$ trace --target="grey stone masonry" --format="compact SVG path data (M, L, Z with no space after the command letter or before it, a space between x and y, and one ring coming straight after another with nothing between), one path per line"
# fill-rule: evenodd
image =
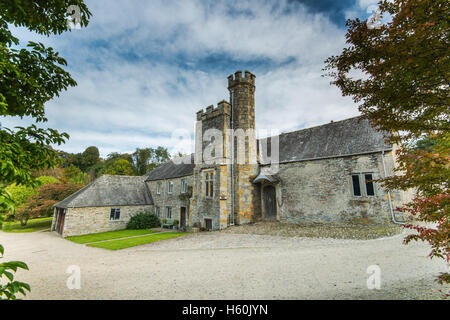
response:
M66 212L63 234L63 237L97 233L119 230L125 229L128 222L133 215L143 212L152 212L154 206L150 205L146 205L142 206L122 206L98 207L68 208ZM111 209L120 209L120 220L110 220Z
M180 221L180 213L182 207L186 208L187 216L189 218L189 201L192 193L193 179L193 175L176 178L171 178L162 180L146 181L147 185L152 195L154 204L154 213L156 213L156 208L159 208L160 219L176 220ZM185 180L187 184L186 192L182 192L182 181ZM167 217L167 208L171 208L171 217ZM173 184L172 191L169 193L169 184ZM160 185L160 189L158 191L158 185Z

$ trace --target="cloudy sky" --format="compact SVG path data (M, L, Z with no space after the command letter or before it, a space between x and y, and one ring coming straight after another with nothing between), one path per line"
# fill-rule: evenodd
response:
M330 79L322 77L325 58L340 52L345 45L345 19L358 17L364 19L370 16L371 7L377 0L339 0L257 1L185 0L181 1L153 0L87 0L87 4L93 15L88 27L48 38L39 36L20 28L12 28L15 35L23 41L39 41L56 49L68 62L68 70L79 85L62 93L61 97L47 104L46 109L49 121L44 125L70 134L70 140L60 148L69 152L80 152L92 145L97 146L102 156L115 152L132 152L138 147L167 146L171 152L183 151L173 133L193 133L196 111L230 97L227 91L227 76L238 70L248 70L256 75L256 128L286 132L359 115L357 107L349 97L344 98L338 89L329 84ZM28 119L1 118L3 125L9 127L31 123Z

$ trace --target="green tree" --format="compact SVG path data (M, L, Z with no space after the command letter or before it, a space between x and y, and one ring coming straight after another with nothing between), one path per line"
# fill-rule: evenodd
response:
M69 181L78 185L84 186L88 183L89 179L88 175L80 170L79 168L73 165L70 165L64 169L64 178Z
M149 166L149 171L153 170L155 168L165 162L169 160L170 160L170 154L167 149L161 146L160 146L155 149L154 150L154 154L152 158L151 162Z
M431 136L426 136L416 142L416 148L423 150L427 149L428 148L432 148L436 143L435 139Z
M154 150L150 148L146 148L142 149L137 148L135 152L134 152L132 156L133 162L134 167L137 175L143 175L147 173L148 172L151 159L152 155L154 152Z
M99 151L97 147L93 146L89 147L82 153L81 158L81 169L85 172L89 171L90 168L99 162L100 157L99 156Z
M5 189L11 196L11 199L14 201L15 207L20 207L24 206L28 199L32 196L37 193L37 190L40 186L59 182L59 180L53 177L42 176L37 178L36 179L38 183L36 187L20 185L12 184ZM14 212L9 212L12 214Z
M407 227L416 230L418 234L407 236L405 243L415 240L427 241L433 247L429 257L445 258L450 263L450 243L448 239L450 233L449 214L449 153L450 57L449 52L450 42L449 15L450 2L446 0L385 0L379 2L379 11L382 17L389 18L388 22L381 25L377 28L369 28L367 23L358 19L347 21L348 30L346 36L348 45L339 56L332 56L327 60L325 69L345 96L352 96L364 116L380 129L391 133L388 137L391 143L398 144L396 176L384 180L384 186L390 190L396 189L405 190L412 188L416 190L416 198L400 210L413 214L417 220L436 224L436 228L408 224ZM433 147L417 147L414 141L428 136L433 139ZM450 281L449 273L444 273L438 279L441 283Z
M25 263L18 261L9 261L11 262L0 263L0 300L5 300L3 299L12 300L18 299L15 296L20 293L25 296L26 294L25 290L30 292L31 290L30 286L24 282L14 281L14 273L19 269L29 270L27 265ZM4 249L2 245L0 245L0 259L3 258L4 253ZM5 279L6 284L2 284Z
M137 148L135 152L132 155L132 163L137 175L144 175L148 173L155 168L166 161L170 160L170 155L167 148L161 147L155 148L145 148L141 149Z
M9 29L9 25L24 27L31 31L44 35L59 34L70 29L66 20L68 6L77 5L80 10L80 26L86 26L91 14L82 0L15 0L13 1L0 1L0 116L19 117L29 117L39 124L47 121L44 107L45 103L57 96L63 90L76 85L75 81L63 68L67 63L61 56L50 47L46 47L41 43L28 42L26 46L21 47L18 38L14 37ZM55 167L59 161L54 150L49 146L53 144L61 145L68 138L68 134L49 128L39 128L35 123L27 127L0 128L0 179L1 183L29 186L36 186L38 181L32 176L32 172ZM2 277L4 273L9 280L0 290L9 299L14 299L17 292L25 294L20 284L14 283L11 274L5 274L6 267L16 271L18 266L16 262L8 266L0 265ZM15 211L14 202L9 193L0 188L0 210Z
M116 159L104 172L104 174L113 175L134 176L135 174L134 169L131 163L126 160L122 159Z
M19 49L20 44L18 38L14 37L10 31L8 24L25 27L32 31L45 35L58 34L69 29L66 20L66 12L69 5L74 4L78 5L80 9L82 26L87 25L90 13L83 1L56 0L44 2L35 0L0 1L0 13L2 18L0 22L0 116L20 117L29 116L38 123L46 122L44 104L58 95L60 91L77 84L62 67L68 63L51 48L47 48L41 43L29 42L27 46ZM39 128L34 124L28 127L17 127L13 129L3 127L0 131L0 181L25 185L37 184L30 173L34 171L54 166L58 163L55 151L48 146L52 144L61 145L69 135L65 133L60 133L56 130ZM4 190L0 188L0 207L4 209L13 209L14 205L10 197Z

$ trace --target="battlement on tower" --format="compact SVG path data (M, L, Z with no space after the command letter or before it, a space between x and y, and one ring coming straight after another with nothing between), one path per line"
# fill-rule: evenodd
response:
M216 108L212 105L208 106L205 111L202 109L197 112L197 121L200 121L209 119L214 118L221 115L226 115L231 116L231 104L225 100L221 100L223 101L219 102Z
M255 80L256 76L250 72L249 71L245 71L244 73L244 77L243 78L242 71L237 71L233 76L233 74L228 77L228 87L231 88L239 84L245 84L255 86Z

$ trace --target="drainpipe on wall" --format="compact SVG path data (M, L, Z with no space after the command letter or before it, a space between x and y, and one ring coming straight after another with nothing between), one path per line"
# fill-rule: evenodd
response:
M234 113L234 93L235 92L231 91L231 194L232 200L231 207L232 205L231 214L231 225L235 224L235 204L234 183L234 123L233 119Z
M393 208L391 196L390 191L387 192L388 196L388 199L390 211L391 212L392 222L396 224L404 225L405 223L397 221L396 221ZM382 152L382 161L384 173L384 178L388 177L387 176L387 173L385 164L384 155L384 149Z

